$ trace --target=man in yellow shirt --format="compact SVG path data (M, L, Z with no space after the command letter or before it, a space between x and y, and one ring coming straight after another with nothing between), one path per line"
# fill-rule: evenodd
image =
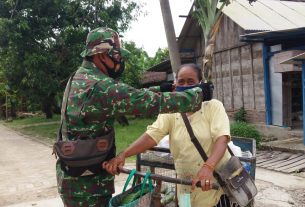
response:
M178 196L185 193L191 193L191 203L192 207L211 207L216 205L220 202L220 198L223 193L222 189L216 190L210 188L211 184L217 182L213 176L213 171L223 165L231 157L227 149L227 142L230 141L230 133L229 120L222 103L214 99L212 100L203 102L201 109L194 113L187 113L187 115L195 135L205 151L209 158L205 163L202 158L191 141L188 133L180 113L168 114L160 114L155 122L151 125L147 127L147 131L137 140L115 158L104 164L104 168L110 173L117 174L117 167L124 166L125 158L145 151L156 145L164 136L169 135L169 140L170 150L173 157L178 178L193 179L192 191L190 186L178 185ZM176 91L182 91L198 85L201 80L201 73L199 68L193 64L182 65L177 74L176 87ZM201 183L202 189L194 187L199 180ZM222 203L222 207L227 206Z

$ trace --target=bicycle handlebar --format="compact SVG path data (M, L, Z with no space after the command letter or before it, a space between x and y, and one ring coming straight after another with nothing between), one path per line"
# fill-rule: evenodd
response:
M176 178L173 178L165 176L154 174L152 174L150 175L153 180L158 180L172 183L179 184L188 185L192 185L192 180ZM119 171L123 173L130 174L131 170L126 168L121 167L120 166ZM218 184L214 183L212 183L212 185L211 189L217 190L221 187ZM136 171L135 175L142 177L145 177L145 173ZM196 184L196 186L201 188L201 183L199 180Z

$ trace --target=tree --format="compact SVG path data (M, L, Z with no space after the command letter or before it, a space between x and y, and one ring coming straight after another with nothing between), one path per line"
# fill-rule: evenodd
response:
M123 74L122 81L134 87L139 88L141 84L140 82L141 76L146 69L150 67L151 63L151 59L143 48L138 48L135 43L135 42L131 41L129 42L124 42L123 44L124 48L125 48L130 51L129 58L128 56L128 60L125 61L125 71Z
M14 117L16 117L16 93L10 89L5 78L2 68L0 66L0 118L3 117L7 120L8 120L9 116Z
M6 111L7 111L6 109L7 103L6 105L7 95L6 87L6 82L3 72L0 67L0 117L6 117L7 119L6 114L7 114Z
M140 6L136 0L58 0L2 0L0 3L0 54L1 58L0 63L9 86L19 94L28 97L33 101L41 103L41 108L46 114L46 118L51 118L56 95L62 91L69 75L75 70L80 63L81 59L79 55L83 49L87 33L93 28L102 26L112 28L120 32L126 31L130 22L136 19L140 13Z
M149 67L151 67L160 63L167 59L169 59L169 52L168 48L162 48L164 49L158 48L157 52L156 52L154 57L152 58L151 59Z
M154 57L149 57L146 51L141 47L140 48L136 46L135 42L131 41L127 42L123 43L124 48L125 48L130 51L130 54L128 58L125 62L125 71L123 74L122 81L134 87L139 88L141 85L140 81L143 73L148 69L153 66L158 64L163 61L169 58L169 52L167 48L162 48L164 49L159 48L156 53Z
M194 0L195 10L193 15L197 20L202 29L203 34L205 39L205 48L203 60L203 76L205 80L210 82L211 80L212 63L213 59L214 47L217 31L218 32L222 16L222 11L225 6L231 3L231 0ZM248 0L250 4L257 0ZM216 6L219 5L219 8Z

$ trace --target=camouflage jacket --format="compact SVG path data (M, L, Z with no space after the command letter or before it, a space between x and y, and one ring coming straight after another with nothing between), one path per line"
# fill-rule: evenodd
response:
M67 87L62 101L67 101L66 117L64 114L64 106L62 109L62 119L64 119L63 134L66 134L69 140L74 140L81 137L85 137L94 138L101 135L106 128L113 127L114 119L116 115L128 114L139 115L148 115L162 113L197 111L201 106L202 100L201 89L196 87L185 92L169 93L170 92L160 93L156 92L156 87L153 88L154 91L147 89L136 89L125 84L118 82L104 74L91 62L84 60L81 66L76 72L73 78L69 94L68 95Z

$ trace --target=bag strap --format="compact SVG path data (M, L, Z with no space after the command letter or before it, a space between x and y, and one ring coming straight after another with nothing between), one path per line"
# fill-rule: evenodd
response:
M188 132L190 136L191 140L195 146L197 150L205 162L208 160L208 157L204 150L200 144L198 140L194 134L192 128L188 119L185 113L181 113L182 117Z
M147 181L148 181L149 187L149 191L150 193L153 189L152 184L152 180L150 176L151 174L150 172L146 172L146 175L145 176L142 184L140 196L142 196L144 192L144 190L146 186Z
M64 97L66 97L65 101L64 99L62 105L63 113L63 117L61 117L61 124L59 129L57 138L57 142L63 140L62 138L62 134L63 122L67 120L68 118L66 113L67 109L67 104L70 91L72 83L72 80L74 76L76 73L76 71L74 72L70 75L70 77L68 81L67 87L64 93ZM65 125L66 132L68 131L67 129L67 125Z
M187 117L185 113L181 113L181 115L186 126L188 132L191 138L191 140L194 144L196 148L204 160L205 162L208 158L208 157L203 149L200 144L198 140L195 136L193 132L192 128ZM227 144L227 148L229 152L232 155L230 156L235 156L233 152Z
M153 189L153 186L151 176L150 178L151 173L150 172L146 172L146 174L143 180L141 188L140 196L142 196L144 192L146 185L146 184L148 180L149 188L150 193ZM126 190L132 178L134 178L133 181L132 187L136 186L135 185L135 176L134 176L136 173L136 169L132 169L126 181L122 192L124 193Z
M134 176L136 172L136 169L132 169L132 170L129 175L126 181L122 192L125 192L127 187L128 187L129 184L131 180Z
M191 140L195 146L197 150L205 162L208 160L208 157L203 148L194 134L192 128L188 119L185 113L181 113L181 115L186 126L188 132L190 136ZM225 184L220 175L214 170L213 173L214 177L217 179L218 183L222 186L226 185Z

